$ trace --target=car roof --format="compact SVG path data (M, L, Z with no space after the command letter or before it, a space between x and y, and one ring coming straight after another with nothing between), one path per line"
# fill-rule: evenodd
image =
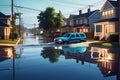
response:
M77 34L75 33L80 34L86 34L82 32L67 32L71 34Z

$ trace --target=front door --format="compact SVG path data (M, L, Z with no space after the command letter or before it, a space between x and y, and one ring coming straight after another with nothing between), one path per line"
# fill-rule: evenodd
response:
M108 30L108 26L109 25L105 24L104 29L104 36L105 40L107 40Z

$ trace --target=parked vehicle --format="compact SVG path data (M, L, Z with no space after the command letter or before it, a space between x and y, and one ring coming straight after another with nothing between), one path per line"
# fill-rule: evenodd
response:
M73 42L77 42L86 41L86 37L85 33L74 32L71 32L67 33L60 37L55 38L54 41L55 43L59 43L59 44L63 43L64 44Z
M61 35L61 33L59 32L53 32L53 36L54 38L62 36Z

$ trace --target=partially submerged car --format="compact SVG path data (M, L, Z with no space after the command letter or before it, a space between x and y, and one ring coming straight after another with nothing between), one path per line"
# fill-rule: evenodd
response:
M86 37L85 33L77 32L70 32L68 33L67 33L60 37L55 38L54 41L55 43L64 44L73 42L77 42L86 41Z

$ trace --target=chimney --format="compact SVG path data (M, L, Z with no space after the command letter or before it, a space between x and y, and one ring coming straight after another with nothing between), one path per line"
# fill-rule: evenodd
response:
M88 9L88 13L90 13L91 9L89 7Z
M83 14L82 13L82 10L79 10L79 15Z

